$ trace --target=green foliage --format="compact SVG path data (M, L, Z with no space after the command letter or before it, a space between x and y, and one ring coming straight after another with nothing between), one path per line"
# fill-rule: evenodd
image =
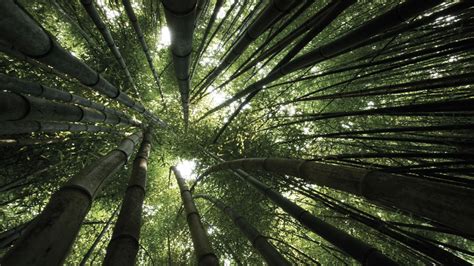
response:
M413 91L395 92L389 87L399 84L471 73L473 55L468 48L429 52L428 49L461 40L472 40L472 8L439 18L415 28L356 49L311 67L294 72L270 84L248 104L216 142L212 143L218 131L238 106L237 102L199 121L206 112L219 104L219 98L228 98L267 75L291 47L286 47L267 62L262 61L222 88L217 88L249 61L256 49L271 47L327 3L323 1L314 3L287 27L266 43L267 38L285 22L288 16L279 19L201 94L194 94L205 77L219 62L240 36L244 19L249 15L255 18L259 0L226 1L210 33L221 25L197 63L192 80L190 128L184 129L178 91L169 49L160 39L166 22L159 1L131 1L160 77L165 97L162 101L143 52L120 1L95 1L124 58L138 89L138 95L130 86L123 71L78 1L21 1L21 5L64 47L133 98L141 100L147 109L168 123L168 128L155 126L140 115L90 90L70 79L64 79L49 71L6 55L0 54L0 72L74 93L122 111L153 126L154 135L152 152L149 160L146 198L144 204L138 265L187 264L195 259L178 189L174 177L169 177L169 167L187 159L197 163L195 176L217 162L209 154L228 160L245 157L277 157L300 158L407 174L429 181L434 180L472 188L473 161L460 156L473 153L472 130L472 110L411 115L348 116L323 120L292 123L305 116L333 112L346 112L437 101L472 99L472 81L461 84L416 89L418 85L405 85ZM139 129L118 127L118 134L92 133L39 133L5 136L1 139L55 140L57 142L23 146L0 145L0 188L21 179L17 186L1 193L0 230L5 231L30 221L42 210L51 195L73 175L115 147L123 136ZM299 182L297 187L291 177L253 173L256 177L323 220L377 248L400 264L423 265L432 260L325 204L316 194L334 198L332 204L345 204L416 235L469 261L474 262L473 236L461 235L429 221L396 210L379 207L366 200L344 193ZM299 224L246 183L230 173L223 172L209 176L196 186L195 192L210 195L221 200L242 214L255 226L294 264L353 264L354 260ZM208 202L200 200L196 203L217 255L224 263L256 265L263 263L261 258L228 218ZM66 262L72 265L79 263L123 197L131 167L130 163L111 179L93 204ZM344 12L301 51L300 55L329 42L397 5L399 1L360 1ZM354 134L358 130L437 126L441 125L467 125L465 129L392 131L370 134ZM209 7L196 25L193 48L198 49L215 2L210 0ZM93 264L101 264L112 230L108 229L88 261ZM379 94L341 98L338 93L356 92L386 86ZM382 62L410 52L424 51L420 56L386 63ZM309 96L327 96L327 99L303 100ZM453 157L432 157L427 154L454 154ZM426 13L442 10L451 4L444 4ZM335 71L344 67L354 67L346 71ZM236 1L232 13L226 13ZM363 157L371 152L378 156Z

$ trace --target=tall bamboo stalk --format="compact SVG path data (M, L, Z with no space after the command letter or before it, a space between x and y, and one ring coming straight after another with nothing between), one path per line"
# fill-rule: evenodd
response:
M119 146L92 164L82 170L72 178L56 192L52 195L50 200L43 211L37 217L31 225L29 225L24 235L16 244L2 259L1 265L57 265L62 264L78 233L83 220L88 212L94 199L101 190L107 179L123 167L132 153L142 136L142 132L138 132L123 140Z
M3 249L8 247L23 235L28 225L31 221L24 223L17 226L1 233L0 234L0 248Z
M118 48L109 30L101 18L94 4L93 0L80 0L81 3L102 36L107 45L115 58L118 62L121 67L124 71L127 79L130 84L134 90L137 94L138 97L139 95L137 90L128 68L123 57Z
M218 133L216 139L220 136L242 109L243 105L248 103L254 97L268 84L286 75L308 66L313 65L350 51L360 43L365 42L365 45L371 44L366 42L369 37L374 36L387 30L403 23L410 19L439 4L441 0L420 1L414 0L408 0L383 14L368 21L359 27L340 37L299 57L296 58L271 72L264 78L250 85L237 93L231 98L209 111L199 119L202 119L215 112L246 96L245 102L238 107L233 113Z
M134 120L129 120L128 118L86 107L82 107L77 105L55 102L30 96L26 96L14 93L0 92L0 121L18 121L29 120L52 121L85 122L102 122L115 125L122 124L140 126L140 124Z
M252 43L272 25L279 16L289 11L289 7L293 7L294 0L272 0L246 30L244 34L240 38L234 45L232 49L228 52L226 56L214 70L208 75L201 88L207 88L219 74L237 59L248 47Z
M295 184L300 193L323 203L327 207L354 220L374 229L375 230L400 242L409 247L415 251L428 257L443 265L470 265L468 262L452 253L440 247L429 242L424 241L414 235L410 235L396 227L375 216L371 215L351 206L350 205L318 192L314 193L314 190L305 188L304 185L295 180L287 179L286 182Z
M147 173L147 165L148 159L151 149L152 133L150 128L145 132L143 140L135 158L129 182L124 197L121 209L112 234L112 238L108 245L106 254L103 265L135 265L136 256L139 248L139 238L142 219L142 207L145 196Z
M161 121L148 111L139 103L135 101L105 79L98 73L63 48L22 8L13 0L0 1L0 30L2 33L0 40L10 45L16 50L21 53L44 64L51 66L57 71L68 75L76 79L84 85L89 87L108 97L114 99L128 107L156 121Z
M239 229L246 237L252 244L252 245L261 255L268 264L269 265L290 265L289 261L285 259L275 247L268 242L265 236L264 236L242 216L230 207L226 205L221 201L208 195L201 194L193 195L195 199L199 198L203 198L212 203L229 217Z
M186 1L184 0L162 0L163 5L167 22L171 32L171 50L173 57L174 68L181 97L181 102L185 127L187 127L189 119L189 102L190 80L190 74L189 76L192 48L193 36L196 13L197 0Z
M36 132L59 132L63 131L74 132L79 132L83 131L88 132L116 132L115 128L99 126L92 125L71 123L59 122L32 121L31 121L15 121L11 122L0 122L0 135L21 134Z
M122 3L125 9L127 15L130 21L139 41L153 76L159 91L162 100L164 100L163 92L158 74L154 66L150 51L146 42L141 28L138 22L137 18L129 0L122 0Z
M338 229L318 218L273 190L269 187L243 171L239 169L238 170L232 171L235 175L244 180L277 205L311 231L320 236L358 261L364 265L395 265L397 264L381 253L376 249ZM205 175L211 172L210 171L206 171Z
M181 196L183 203L188 225L190 230L195 252L197 259L199 265L218 265L218 258L214 253L210 244L207 234L202 225L198 211L194 203L192 195L185 181L181 176L180 172L173 166L171 168L174 173L180 190Z
M50 144L59 143L64 141L64 138L58 138L38 139L18 138L11 138L7 139L0 139L0 147L19 146L26 146L41 145L45 145Z
M69 92L56 89L45 86L32 82L7 76L8 75L0 74L0 89L5 89L12 92L31 95L44 98L50 100L55 100L63 102L72 103L101 111L106 114L118 115L124 122L136 126L140 126L141 122L131 118L131 117L124 113L115 109L108 108L102 104L95 102L83 97L73 94Z
M395 207L440 223L448 227L470 234L474 234L474 190L466 187L434 182L417 178L386 173L364 169L332 165L309 161L294 159L270 158L247 158L220 163L207 170L206 174L218 170L229 169L262 170L298 177L310 183L328 187L364 197L382 206Z
M108 230L119 209L118 205L115 210L109 218L105 224L100 232L95 239L93 243L88 250L84 256L79 264L81 266L85 266L88 260L94 251L97 246L100 242Z

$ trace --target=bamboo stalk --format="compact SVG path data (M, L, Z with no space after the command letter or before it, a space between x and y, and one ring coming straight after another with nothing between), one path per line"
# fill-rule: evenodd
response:
M288 12L294 1L292 0L272 0L260 13L258 17L253 22L246 30L239 40L234 44L233 48L229 51L227 55L213 71L208 76L200 88L207 88L219 74L231 64L247 49L249 45L264 33L275 21L279 16L287 12Z
M207 170L205 174L225 169L263 170L298 177L310 183L328 187L363 197L383 206L394 207L424 217L460 231L470 234L474 234L474 191L469 188L414 178L364 169L330 165L316 162L294 159L270 158L247 158L220 163Z
M286 180L287 182L295 184L303 195L307 196L316 200L321 201L324 205L333 210L365 225L372 228L377 231L398 241L409 247L418 253L428 257L443 265L470 265L469 263L456 255L437 246L416 237L416 235L408 235L394 226L374 216L355 208L350 205L318 192L314 193L313 190L305 188L293 180Z
M139 97L139 94L137 90L128 68L123 57L118 48L109 30L105 24L100 17L96 8L95 7L93 0L80 0L81 3L102 36L107 45L115 58L125 73L127 79L130 84Z
M51 121L84 122L102 122L114 125L122 124L129 125L140 125L133 120L113 114L90 108L71 104L62 103L58 103L30 96L26 96L14 93L0 92L0 121L26 121L30 120Z
M170 168L174 173L179 187L187 219L187 221L191 234L192 240L199 265L218 265L218 258L214 253L211 246L207 235L200 220L200 216L196 207L194 203L192 195L185 181L181 176L180 172L174 166Z
M116 132L115 128L91 125L70 123L58 122L32 121L15 121L11 122L0 122L0 135L21 134L25 134L35 132L51 132L49 133L65 131L72 132L79 132L83 131L88 132Z
M134 119L122 112L115 109L108 108L102 104L95 102L83 97L68 92L48 87L32 82L15 78L2 74L0 74L0 88L5 89L12 92L24 94L29 94L37 97L41 97L50 100L55 100L70 103L72 103L101 111L106 114L117 115L126 123L136 126L141 126L141 122Z
M52 195L50 200L43 211L37 217L31 225L29 225L24 235L16 244L2 259L2 265L57 265L62 264L78 233L82 222L90 209L92 203L94 199L100 191L106 180L123 167L132 153L135 147L142 137L142 133L138 132L123 140L121 144L117 147L91 165L83 169Z
M105 224L100 232L95 239L93 243L88 250L84 256L79 264L81 266L85 266L87 261L90 257L101 240L104 236L105 234L108 230L119 209L118 205L115 210L109 218Z
M268 242L265 236L264 236L242 216L230 207L226 205L221 201L208 195L200 194L193 195L194 199L201 198L205 199L213 204L228 216L251 243L253 247L257 250L268 264L269 265L291 265L280 253L275 247Z
M234 95L233 97L225 101L202 116L200 120L242 98L247 96L246 102L248 102L268 84L286 75L303 68L323 61L334 57L349 51L360 43L364 42L370 37L403 23L409 19L439 4L441 0L420 1L414 0L408 0L383 14L373 19L368 21L361 26L325 45L318 47L307 53L270 72L266 77L248 86ZM219 130L224 131L230 123L232 119L228 119L227 123ZM242 108L233 112L231 117L235 118Z
M125 9L127 15L129 19L136 34L143 51L157 86L162 100L164 100L163 92L158 74L154 66L150 51L144 37L143 32L138 22L137 18L129 0L122 0L122 3Z
M152 134L149 128L145 133L143 140L133 163L132 171L126 192L125 193L121 209L112 234L112 238L108 245L103 265L135 265L136 256L139 248L139 243L140 229L142 222L141 218L143 201L145 197L147 173L147 167L148 159L151 149Z
M76 79L84 85L89 87L110 98L114 99L128 107L156 121L161 121L148 111L139 103L135 101L105 79L97 72L65 50L38 24L13 0L0 1L0 16L3 18L0 22L0 30L2 33L0 40L11 45L21 53L42 63L53 67L55 70L68 75Z
M190 81L190 77L189 73L190 67L192 48L194 26L196 17L196 12L197 0L187 1L181 0L177 1L163 0L162 1L167 22L171 32L171 49L177 81L181 97L181 102L185 127L187 128L189 117L189 101Z
M381 253L376 249L338 229L318 218L273 190L269 187L243 171L239 169L232 172L237 176L244 180L273 202L311 231L320 236L364 265L395 265L397 264Z

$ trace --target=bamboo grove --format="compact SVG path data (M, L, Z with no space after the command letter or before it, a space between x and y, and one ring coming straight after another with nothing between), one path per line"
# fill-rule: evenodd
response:
M306 0L191 0L34 0L1 0L0 5L0 226L0 265L8 265L350 265L471 265L474 261L474 8L473 1L409 0L400 1Z

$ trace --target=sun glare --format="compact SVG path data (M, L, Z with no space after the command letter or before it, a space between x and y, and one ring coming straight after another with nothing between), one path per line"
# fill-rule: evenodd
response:
M222 103L227 99L227 95L225 93L217 91L211 86L210 90L210 94L209 94L211 101L214 106L216 106Z
M159 46L163 48L169 46L171 43L171 34L169 29L167 26L163 26L161 29L160 33L160 37Z
M181 174L182 177L187 180L196 179L197 176L196 175L194 172L194 170L196 166L196 162L193 160L182 160L181 162L176 165L176 167Z

